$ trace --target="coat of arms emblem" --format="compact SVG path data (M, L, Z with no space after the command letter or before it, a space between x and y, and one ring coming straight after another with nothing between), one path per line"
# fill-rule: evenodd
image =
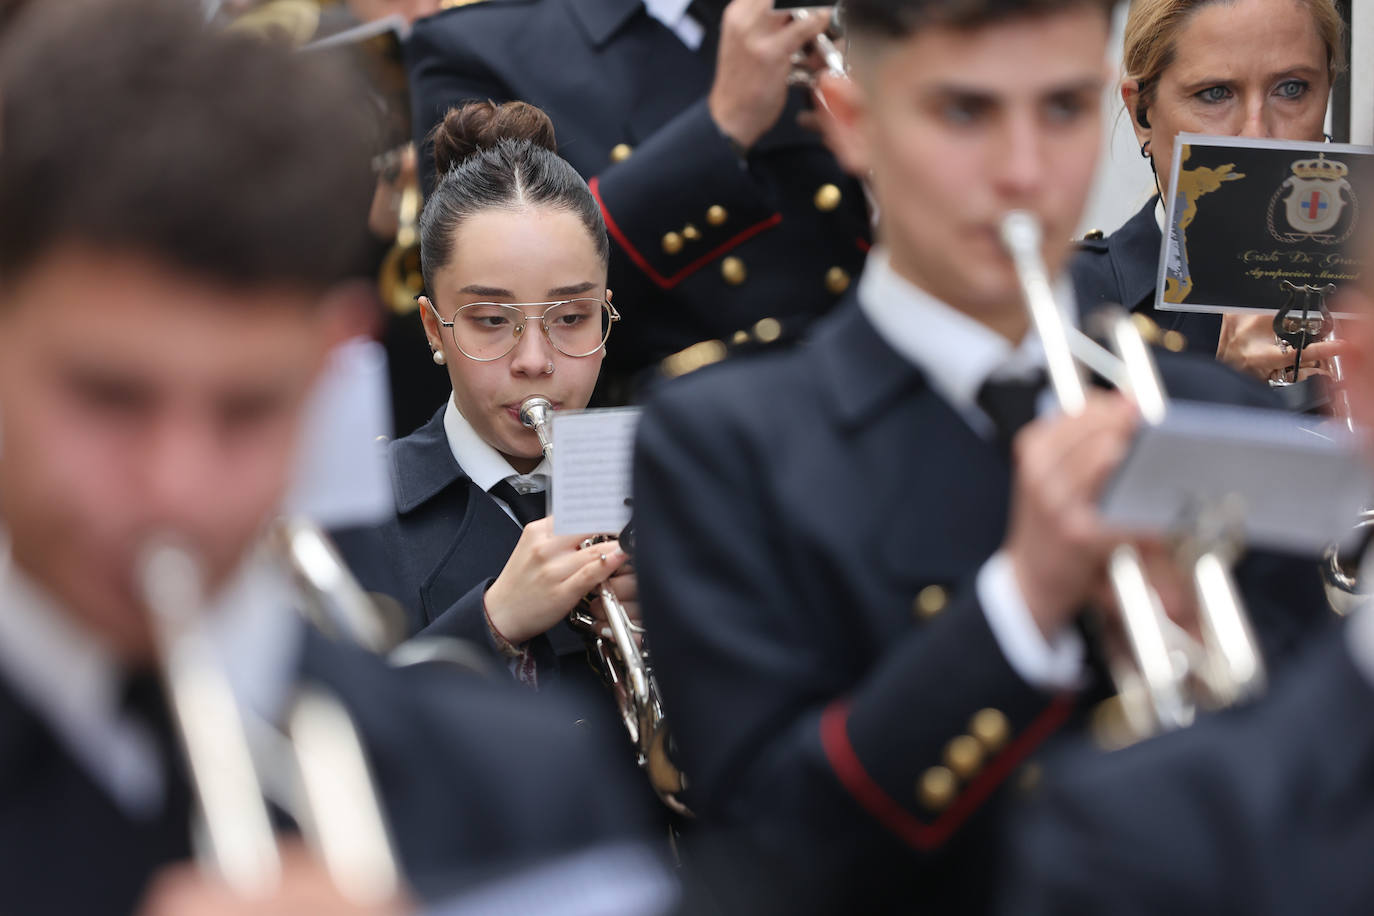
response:
M1334 245L1344 242L1354 230L1358 214L1358 202L1353 188L1347 180L1349 169L1344 163L1326 159L1323 153L1315 159L1298 160L1291 164L1292 175L1287 177L1270 201L1268 224L1269 232L1276 240L1287 243L1312 242ZM1286 231L1277 225L1276 214L1279 202L1285 204L1283 214L1287 224ZM1352 210L1343 233L1337 234L1347 203Z

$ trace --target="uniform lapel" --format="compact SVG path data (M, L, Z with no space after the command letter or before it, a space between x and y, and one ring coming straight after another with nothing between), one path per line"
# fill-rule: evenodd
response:
M1155 216L1156 198L1152 197L1142 209L1108 238L1108 251L1118 286L1125 301L1121 304L1128 309L1135 309L1145 303L1152 306L1157 277L1158 255L1163 240Z
M479 582L500 572L519 538L520 527L471 481L455 460L444 430L442 408L425 426L393 444L391 464L399 524L407 531L406 544L418 545L423 555L406 559L420 575L420 599L426 623L431 622Z
M821 361L843 434L849 437L855 465L850 471L863 479L878 517L867 529L872 540L865 549L894 581L915 586L945 581L976 569L996 548L1005 532L1010 468L1000 451L974 433L960 415L928 386L922 373L886 344L851 298L820 341Z
M701 51L692 51L668 28L646 14L635 19L626 29L634 32L636 40L619 42L608 47L606 52L630 57L628 71L636 74L637 81L628 115L627 131L635 144L643 142L675 117L707 96L714 74L714 53L703 47Z

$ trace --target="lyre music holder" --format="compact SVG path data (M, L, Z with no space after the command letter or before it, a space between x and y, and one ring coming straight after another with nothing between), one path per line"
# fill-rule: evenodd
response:
M1279 286L1287 295L1287 301L1274 317L1273 328L1277 341L1292 348L1294 355L1293 365L1281 377L1270 382L1276 387L1294 384L1297 380L1304 350L1308 345L1328 339L1334 329L1334 319L1325 299L1336 291L1335 285L1299 285L1283 279Z

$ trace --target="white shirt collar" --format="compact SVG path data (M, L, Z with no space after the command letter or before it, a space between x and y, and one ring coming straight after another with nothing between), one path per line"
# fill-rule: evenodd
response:
M923 372L932 388L981 433L991 434L990 421L977 406L976 399L981 386L990 379L1025 379L1046 366L1043 350L1032 329L1015 348L1004 336L939 300L894 272L887 249L879 245L869 253L857 292L860 308L886 343ZM1071 315L1072 292L1070 285L1062 281L1055 289L1062 308Z
M57 600L13 564L4 535L0 530L0 675L44 722L72 756L131 816L151 816L160 808L164 778L152 736L119 708L124 671L105 647L64 612ZM207 635L242 706L267 721L279 721L296 676L304 630L291 605L289 584L273 565L259 560L247 564L206 612Z
M692 0L644 0L644 5L648 14L674 32L685 45L694 51L699 49L705 34L704 26L686 13Z
M488 490L500 481L515 478L521 489L532 491L545 489L550 471L547 460L543 460L527 475L520 475L502 454L481 438L457 408L454 398L450 397L447 402L443 421L446 435L453 457L473 482L483 490Z
M650 15L664 23L681 19L687 12L692 0L643 0L645 6Z

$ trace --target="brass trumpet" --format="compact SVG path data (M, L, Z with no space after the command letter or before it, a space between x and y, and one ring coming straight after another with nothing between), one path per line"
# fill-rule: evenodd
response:
M601 634L601 624L581 606L569 615L569 622L582 631L601 672L614 693L621 719L636 750L636 762L645 771L654 790L665 805L680 815L689 816L690 812L677 796L686 789L686 778L670 759L670 735L659 692L646 649L641 644L643 629L634 623L608 583L603 582L597 589L611 633L609 640ZM546 398L535 395L524 400L519 411L520 420L538 436L544 456L552 461L553 449L550 425L552 406ZM619 538L623 550L630 551L631 529L628 525ZM583 547L610 539L603 535L583 541Z
M1202 639L1201 645L1170 620L1147 577L1140 556L1132 545L1120 545L1110 554L1109 571L1131 657L1110 657L1109 665L1129 727L1136 737L1190 725L1199 706L1230 706L1261 691L1266 681L1264 664L1230 571L1237 545L1225 505L1213 507L1212 515L1197 518L1195 527L1180 544L1180 561L1189 568L1197 601ZM1169 403L1153 359L1135 323L1124 310L1115 309L1104 322L1115 356L1068 325L1055 299L1041 254L1041 227L1034 216L1021 210L1006 214L1001 225L1002 242L1012 257L1031 319L1046 356L1051 386L1063 412L1072 416L1086 408L1086 395L1078 361L1085 361L1130 393L1146 423L1157 424L1163 421Z
M205 600L203 572L196 556L177 539L166 538L147 544L139 562L139 583L156 635L162 679L198 805L200 829L193 831L199 860L242 896L250 898L268 894L279 880L281 861L265 796L265 786L294 816L341 893L360 905L375 905L396 897L402 877L360 738L345 708L333 697L314 689L302 691L288 713L285 736L251 719L239 703L200 626ZM262 753L255 756L249 725L263 726L251 731ZM263 769L259 760L269 760L274 766Z

